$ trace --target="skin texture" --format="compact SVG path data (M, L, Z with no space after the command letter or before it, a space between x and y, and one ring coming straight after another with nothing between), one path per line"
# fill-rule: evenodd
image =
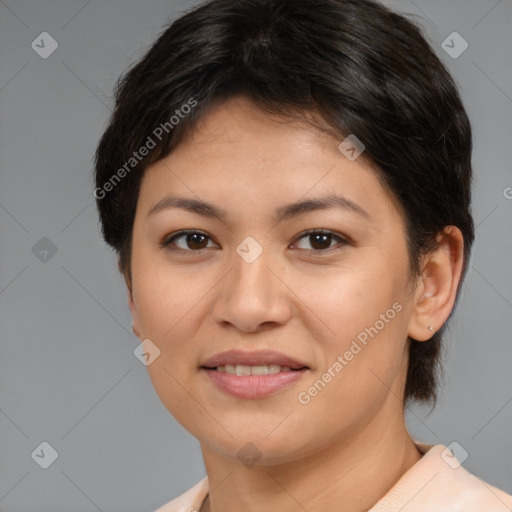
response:
M133 230L132 281L127 285L134 332L141 340L150 339L162 352L147 369L160 400L181 425L199 440L212 493L203 510L283 511L358 511L372 507L409 468L421 458L405 426L402 400L408 360L408 335L423 343L443 324L453 308L462 265L462 235L456 227L447 227L435 252L423 258L421 276L410 276L403 217L363 154L352 163L337 149L340 142L306 124L273 117L242 97L234 97L210 111L201 121L197 130L170 155L147 169L142 182ZM201 363L214 354L234 348L245 350L274 349L292 357L310 367L299 381L269 397L255 400L235 398L218 390L200 368ZM299 402L296 395L312 386L365 329L373 325L397 302L401 309L307 405ZM282 205L334 193L343 195L368 212L368 219L346 208L319 209L278 223L272 218L273 210ZM168 208L148 217L151 207L168 195L199 199L228 210L228 219L208 218L177 208ZM181 238L174 243L187 254L176 254L158 244L184 229L198 230L210 236L200 243ZM249 235L264 249L252 264L241 258L235 248ZM250 441L262 454L256 465L246 467L236 454ZM351 241L342 245L336 237L326 241L301 234L308 229L325 229Z

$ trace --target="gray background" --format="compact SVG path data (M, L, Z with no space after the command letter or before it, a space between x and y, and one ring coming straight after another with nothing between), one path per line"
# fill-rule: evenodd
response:
M178 425L156 397L145 367L132 353L140 341L132 334L124 284L117 272L115 257L101 239L92 190L92 156L112 106L112 88L121 71L141 56L168 20L194 4L190 1L0 0L0 144L1 166L0 211L0 318L2 335L0 365L0 511L151 511L189 488L205 475L198 442ZM407 411L408 426L414 438L432 444L458 442L470 454L463 466L494 485L512 493L512 378L511 374L512 284L510 263L512 250L512 177L510 155L512 136L512 2L508 0L403 0L387 4L418 17L434 48L455 76L473 125L475 139L474 166L475 173L474 210L477 236L466 285L447 339L445 388L435 411L416 406ZM447 54L440 43L455 30L469 43L469 48L456 60ZM58 452L58 459L47 469L42 469L30 455L45 440ZM59 43L56 51L44 60L30 45L45 30Z

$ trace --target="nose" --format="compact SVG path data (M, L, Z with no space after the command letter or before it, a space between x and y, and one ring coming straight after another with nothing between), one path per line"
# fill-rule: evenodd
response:
M235 250L230 260L231 270L219 284L216 301L213 310L214 320L220 324L231 324L239 330L246 332L255 332L273 326L283 325L288 321L291 315L291 307L290 292L281 279L283 273L276 263L277 258L264 249L262 253L253 261L244 259Z

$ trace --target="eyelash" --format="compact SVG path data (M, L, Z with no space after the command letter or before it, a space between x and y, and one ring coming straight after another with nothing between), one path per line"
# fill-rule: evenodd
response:
M314 234L326 235L330 235L333 239L337 239L339 247L334 246L321 250L317 250L313 249L311 250L303 249L307 252L314 255L329 254L335 250L339 250L345 246L353 243L347 238L328 230L318 229L314 229L301 233L295 240L301 240L301 239ZM197 230L183 230L174 234L170 237L165 238L159 245L166 250L176 254L188 254L192 253L199 254L203 254L208 249L192 250L185 250L170 246L175 240L183 237L189 234L199 234L205 236L211 240L211 238L207 233Z

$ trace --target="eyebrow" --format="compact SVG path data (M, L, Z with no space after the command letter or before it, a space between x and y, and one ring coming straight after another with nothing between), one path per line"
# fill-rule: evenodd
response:
M332 194L327 196L318 198L311 198L297 202L284 205L277 208L274 213L273 217L275 221L281 221L290 219L309 212L334 208L340 208L355 213L368 221L371 218L368 212L356 203L343 196L335 194ZM148 217L169 208L179 208L208 218L212 218L216 217L224 222L230 216L226 210L205 201L188 198L172 196L167 196L154 205L148 212Z

